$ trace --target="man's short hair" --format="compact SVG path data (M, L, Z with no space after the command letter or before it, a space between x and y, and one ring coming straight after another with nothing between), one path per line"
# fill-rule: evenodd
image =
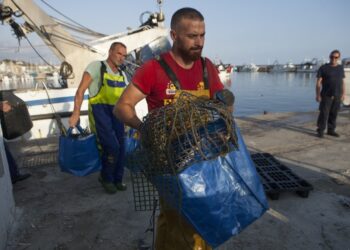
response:
M171 29L173 29L174 30L180 21L184 18L193 20L197 20L204 21L204 18L202 14L197 10L193 8L187 7L186 7L178 10L174 13L171 19Z
M330 56L336 53L340 55L339 56L341 55L340 51L336 49L337 50L333 50L330 54Z
M121 42L114 42L110 45L110 49L108 50L112 50L117 46L121 46L125 48L126 49L127 48L125 44Z

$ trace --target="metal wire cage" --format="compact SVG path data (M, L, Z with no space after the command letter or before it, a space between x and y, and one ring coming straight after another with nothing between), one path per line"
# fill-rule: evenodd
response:
M196 97L184 91L179 97L175 103L151 111L144 119L141 134L140 144L127 158L127 164L131 172L135 206L135 211L145 211L154 209L160 196L169 202L175 207L181 206L181 188L178 182L177 175L188 167L198 162L210 160L234 150L238 148L233 116L221 102Z

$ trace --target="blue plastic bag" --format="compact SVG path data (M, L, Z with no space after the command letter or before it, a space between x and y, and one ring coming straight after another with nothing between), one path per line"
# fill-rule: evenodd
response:
M132 154L139 145L140 143L138 132L136 129L130 128L127 133L127 134L125 138L125 151L126 155L131 154Z
M77 124L78 134L72 134L72 128L69 128L67 132L67 136L61 135L59 139L59 164L61 171L66 172L72 174L76 176L85 176L92 173L100 170L101 166L100 157L96 142L96 137L94 134L90 134L84 133L83 129Z
M211 160L199 162L192 164L176 175L165 174L157 175L149 175L148 180L155 185L160 197L171 207L178 210L196 230L206 242L215 248L222 244L231 237L238 234L249 225L262 216L268 208L268 204L264 190L254 164L244 142L237 125L235 125L235 129L238 142L238 149L236 148L225 155L217 157ZM138 141L130 133L127 139L127 147L126 151L132 160L138 158L137 152L142 149ZM141 173L146 169L147 161L138 161L137 166L134 161L128 166L132 172L136 172Z
M178 210L192 225L205 241L207 241L214 248L222 244L232 236L236 235L250 224L263 215L268 208L267 200L261 183L254 164L251 159L238 128L236 127L239 149L230 152L224 156L220 156L212 160L196 163L188 167L175 176L162 176L154 177L152 182L157 188L159 195L164 198L167 204ZM171 193L162 193L164 182L169 186L173 186Z

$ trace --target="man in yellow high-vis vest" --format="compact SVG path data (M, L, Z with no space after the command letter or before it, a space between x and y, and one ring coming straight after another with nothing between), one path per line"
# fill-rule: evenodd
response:
M127 48L123 43L115 42L110 45L108 58L104 61L94 61L87 66L75 96L74 109L69 121L69 127L75 127L79 120L81 107L86 89L89 89L89 122L91 131L96 134L101 155L102 168L99 180L107 193L115 193L119 190L126 190L126 186L122 181L124 169L124 124L112 115L113 107L121 95L127 85L126 74L120 69L123 63L127 54Z

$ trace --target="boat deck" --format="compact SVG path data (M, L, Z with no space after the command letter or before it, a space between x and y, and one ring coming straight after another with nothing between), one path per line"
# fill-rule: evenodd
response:
M311 184L313 189L305 199L292 192L281 194L277 200L269 200L270 210L240 234L234 237L218 248L219 250L234 249L349 249L350 242L350 110L342 110L339 115L337 132L341 134L340 138L326 136L322 139L316 137L315 128L317 112L306 113L270 114L236 119L250 151L256 153L268 153L272 155L299 176ZM110 195L104 192L97 180L98 173L85 177L76 177L60 172L57 162L57 138L42 140L34 140L27 143L20 141L11 142L10 146L23 172L31 173L32 177L24 181L16 183L13 187L16 204L16 221L8 241L8 249L143 249L138 247L141 237L148 243L152 238L151 233L144 233L150 222L151 212L135 212L129 173L126 171L125 181L128 185L128 191Z

